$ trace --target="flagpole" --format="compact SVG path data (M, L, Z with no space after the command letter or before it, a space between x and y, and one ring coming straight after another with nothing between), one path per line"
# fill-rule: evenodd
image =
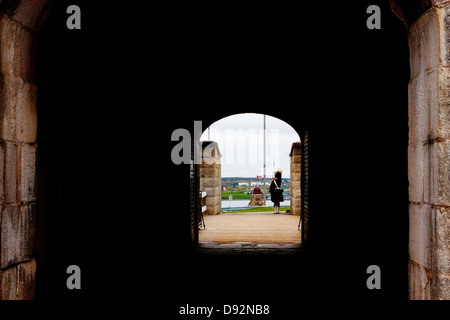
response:
M266 116L264 113L264 133L263 152L263 174L264 172L263 184L264 188L263 189L263 204L265 207L266 203Z

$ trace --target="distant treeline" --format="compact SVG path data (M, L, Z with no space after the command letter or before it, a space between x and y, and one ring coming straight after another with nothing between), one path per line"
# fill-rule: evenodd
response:
M263 180L263 178L250 177L221 177L222 181L233 182L262 182ZM283 176L283 181L287 181L286 182L290 181L290 178L284 178ZM272 180L270 176L266 176L266 181L268 180Z

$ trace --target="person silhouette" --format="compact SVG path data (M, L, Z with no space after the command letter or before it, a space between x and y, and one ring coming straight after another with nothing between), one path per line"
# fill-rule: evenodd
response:
M273 176L272 181L269 188L269 191L271 195L271 201L273 202L274 210L274 214L279 214L280 201L281 202L285 201L284 200L283 195L283 189L281 189L282 177L282 171L281 169L277 169L274 173L274 178Z

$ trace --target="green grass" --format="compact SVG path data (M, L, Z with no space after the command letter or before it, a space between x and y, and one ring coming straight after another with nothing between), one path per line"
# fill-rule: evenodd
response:
M227 200L229 199L229 195L231 194L233 198L233 200L250 199L251 199L251 195L246 193L240 192L233 192L223 191L221 197L223 200Z
M235 213L242 212L270 212L274 211L274 208L272 207L258 207L254 208L244 209L234 211L234 210L230 212L237 212ZM289 209L290 211L290 207L289 207L285 206L287 207L280 207L279 211L285 211Z

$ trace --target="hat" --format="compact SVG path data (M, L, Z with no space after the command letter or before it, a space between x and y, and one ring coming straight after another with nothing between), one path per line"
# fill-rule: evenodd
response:
M275 178L281 178L282 171L281 169L277 169L274 173Z

